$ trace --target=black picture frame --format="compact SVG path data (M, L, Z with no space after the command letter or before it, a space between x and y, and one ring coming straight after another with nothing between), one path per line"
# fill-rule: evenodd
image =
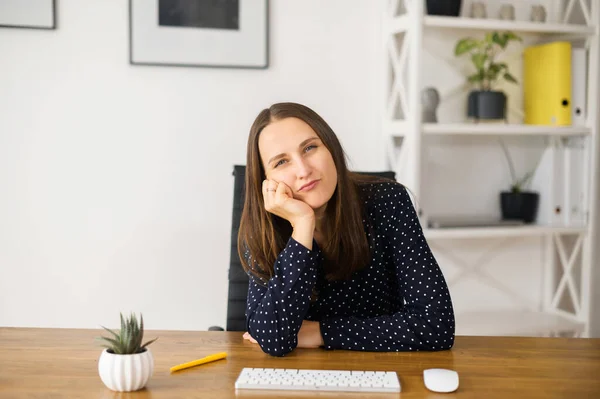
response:
M145 59L135 53L136 40L140 40L136 35L136 20L135 15L136 11L135 7L143 4L143 7L156 7L157 15L151 14L152 18L146 18L146 24L157 24L159 18L157 5L160 1L147 2L147 0L128 0L129 10L129 46L128 53L130 65L143 66L187 67L200 68L222 68L245 69L267 69L269 65L269 0L239 0L239 2L250 2L259 3L263 9L264 13L260 13L260 17L265 19L261 22L261 29L265 29L261 33L262 38L260 43L256 39L255 43L261 46L260 51L263 52L259 62L250 63L236 62L238 63L216 62L179 62L175 60L164 59L159 61L150 59ZM181 34L185 34L186 30L192 33L192 30L186 28L178 30ZM214 29L211 33L215 34ZM262 26L264 21L264 28Z
M50 7L49 11L52 15L48 17L50 21L51 19L51 23L47 25L25 24L21 23L23 22L8 23L2 20L2 15L0 15L0 28L32 29L37 30L57 30L57 0L37 0L40 1L47 1ZM5 12L3 13L2 7L8 7L5 5L0 5L0 14L4 14L4 18L7 18L6 15L11 13Z

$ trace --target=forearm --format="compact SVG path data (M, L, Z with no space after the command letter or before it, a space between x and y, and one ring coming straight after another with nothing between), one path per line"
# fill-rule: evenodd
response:
M293 350L297 344L297 335L302 325L302 321L308 310L310 294L316 280L316 274L313 270L307 271L302 283L292 285L288 284L289 289L279 289L283 284L281 280L275 277L271 280L267 291L258 304L249 315L247 321L249 334L257 340L263 350L269 354L281 356Z
M455 325L453 312L432 313L426 312L421 314L405 310L391 315L386 315L365 319L354 317L347 317L320 321L325 349L339 349L373 351L415 351L424 350L428 351L447 350L453 346Z
M247 323L247 330L266 353L277 356L281 356L293 350L297 345L298 333L310 305L310 297L316 281L316 268L320 258L320 251L311 251L293 240L291 240L279 256L275 269L275 274L269 281L267 287L261 287L251 281L248 294Z
M346 346L353 342L352 347L361 350L443 350L452 347L454 340L455 324L452 303L447 284L425 238L416 213L406 189L397 185L389 185L390 194L396 199L394 207L386 210L388 217L379 219L381 232L391 245L390 252L398 285L394 300L399 306L394 307L399 311L392 314L361 320L354 318L339 320L335 323L326 323L323 327L325 343L334 346ZM355 326L354 334L346 332L348 326ZM345 343L336 338L341 335L346 339Z

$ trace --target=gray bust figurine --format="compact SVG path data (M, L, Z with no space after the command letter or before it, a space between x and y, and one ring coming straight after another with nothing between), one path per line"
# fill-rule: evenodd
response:
M541 5L533 5L532 7L530 19L534 22L545 22L546 18L546 12L545 8Z
M422 117L422 123L437 123L436 110L438 106L440 101L440 97L438 91L432 87L428 87L423 89L421 93Z

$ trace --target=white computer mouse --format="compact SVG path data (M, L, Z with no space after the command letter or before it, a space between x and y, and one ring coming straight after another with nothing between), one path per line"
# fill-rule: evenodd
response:
M459 380L458 373L454 370L434 368L424 370L423 375L425 387L434 392L446 393L455 391L459 385Z

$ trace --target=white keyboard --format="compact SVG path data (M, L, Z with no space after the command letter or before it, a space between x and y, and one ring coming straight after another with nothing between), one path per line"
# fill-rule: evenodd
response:
M396 372L370 371L315 370L299 369L257 368L244 368L235 382L235 389L279 390L339 391L354 392L400 392L401 388Z

